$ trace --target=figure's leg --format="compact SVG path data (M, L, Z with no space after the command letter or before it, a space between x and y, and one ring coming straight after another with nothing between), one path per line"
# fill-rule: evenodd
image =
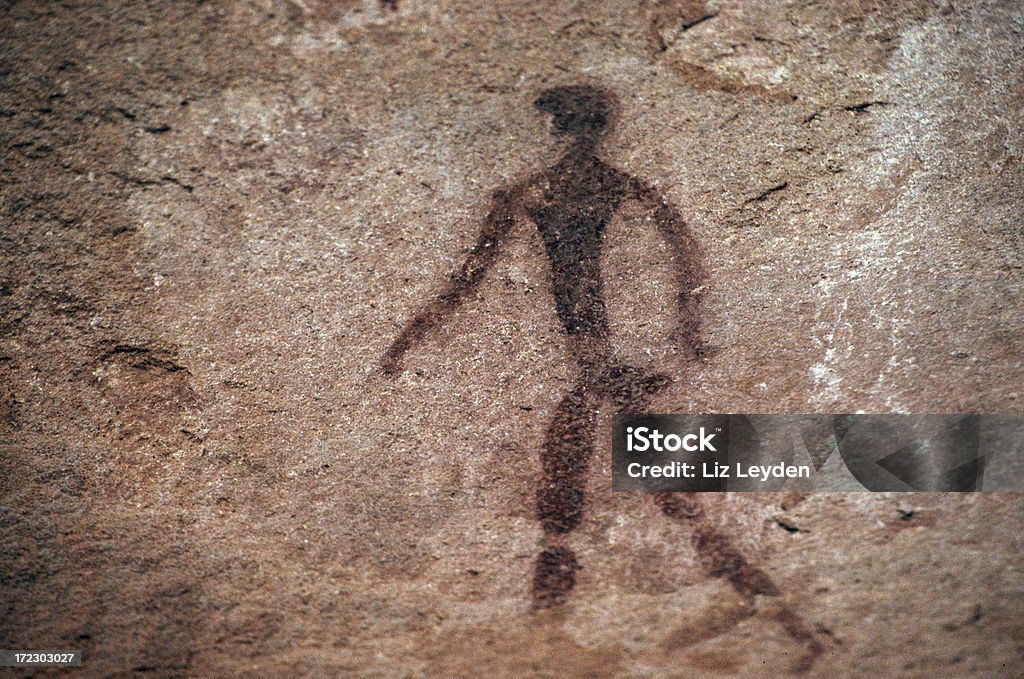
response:
M534 605L541 609L560 604L575 584L575 573L579 568L573 551L563 544L564 536L579 526L584 506L584 487L593 445L597 394L585 376L578 380L572 391L562 399L549 426L541 452L542 480L537 492L537 514L544 532L545 547L537 559L533 583Z
M728 537L708 523L702 505L694 493L662 493L655 495L655 501L666 515L689 526L693 545L700 563L707 575L714 578L726 578L733 588L750 606L750 615L755 613L753 605L755 596L779 596L779 590L764 571L750 564L732 544ZM797 613L784 606L772 615L794 640L806 646L807 652L794 664L793 671L802 672L809 669L824 649Z
M666 515L689 526L691 530L691 539L701 565L710 577L727 579L735 590L746 599L758 595L776 596L779 592L766 573L748 563L725 535L707 523L702 504L693 493L663 493L655 496L655 501Z
M777 596L779 591L766 573L749 563L726 536L707 522L702 505L694 493L663 493L655 496L655 501L666 515L689 526L691 530L691 539L702 567L710 577L727 579L733 588L743 599L747 617L755 614L754 596ZM645 413L653 395L671 383L671 378L662 373L648 373L636 367L621 365L614 365L607 370L603 386L611 398L618 413ZM782 608L772 615L793 639L807 646L807 652L793 665L794 672L803 672L809 669L824 649L799 616L789 608Z

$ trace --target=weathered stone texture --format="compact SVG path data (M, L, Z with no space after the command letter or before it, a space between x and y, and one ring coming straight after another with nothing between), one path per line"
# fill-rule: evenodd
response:
M498 2L254 0L229 3L6 2L0 22L0 602L0 647L83 648L83 676L772 676L785 675L800 651L772 614L781 605L799 612L825 649L810 676L1012 676L1024 670L1021 499L1015 496L752 495L709 498L707 514L781 589L749 609L727 585L702 573L684 526L669 521L645 497L611 494L606 410L582 524L572 537L582 567L569 603L555 613L530 614L529 587L541 533L533 508L539 446L555 406L574 381L536 229L525 223L477 293L407 358L403 375L384 378L379 359L404 322L434 294L474 241L492 191L556 160L559 149L530 103L545 86L583 82L613 89L623 109L602 151L609 162L652 183L684 214L705 249L704 332L713 352L703 364L689 363L669 347L672 296L664 243L630 208L610 224L604 260L613 339L623 359L677 376L654 407L660 412L1020 412L1024 367L1021 216L1024 191L1024 13L1019 2Z

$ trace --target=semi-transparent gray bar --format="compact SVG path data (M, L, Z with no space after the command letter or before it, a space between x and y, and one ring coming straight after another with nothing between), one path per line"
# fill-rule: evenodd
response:
M81 666L81 650L0 650L0 667L36 667L59 666Z
M613 419L613 490L641 492L757 492L761 491L850 492L1024 492L1024 417L999 415L792 415L722 414L714 415L620 415Z

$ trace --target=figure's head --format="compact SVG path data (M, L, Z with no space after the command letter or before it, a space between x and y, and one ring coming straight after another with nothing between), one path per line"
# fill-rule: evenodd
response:
M587 139L596 141L609 127L617 107L615 97L610 92L591 86L580 85L550 88L542 92L533 104L537 109L552 115L555 133L572 136L582 141Z

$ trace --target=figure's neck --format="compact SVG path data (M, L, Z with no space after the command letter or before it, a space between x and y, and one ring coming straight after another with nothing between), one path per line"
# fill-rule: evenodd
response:
M576 159L576 160L596 157L599 144L599 139L591 137L582 137L574 140L565 153L564 158L568 160Z

